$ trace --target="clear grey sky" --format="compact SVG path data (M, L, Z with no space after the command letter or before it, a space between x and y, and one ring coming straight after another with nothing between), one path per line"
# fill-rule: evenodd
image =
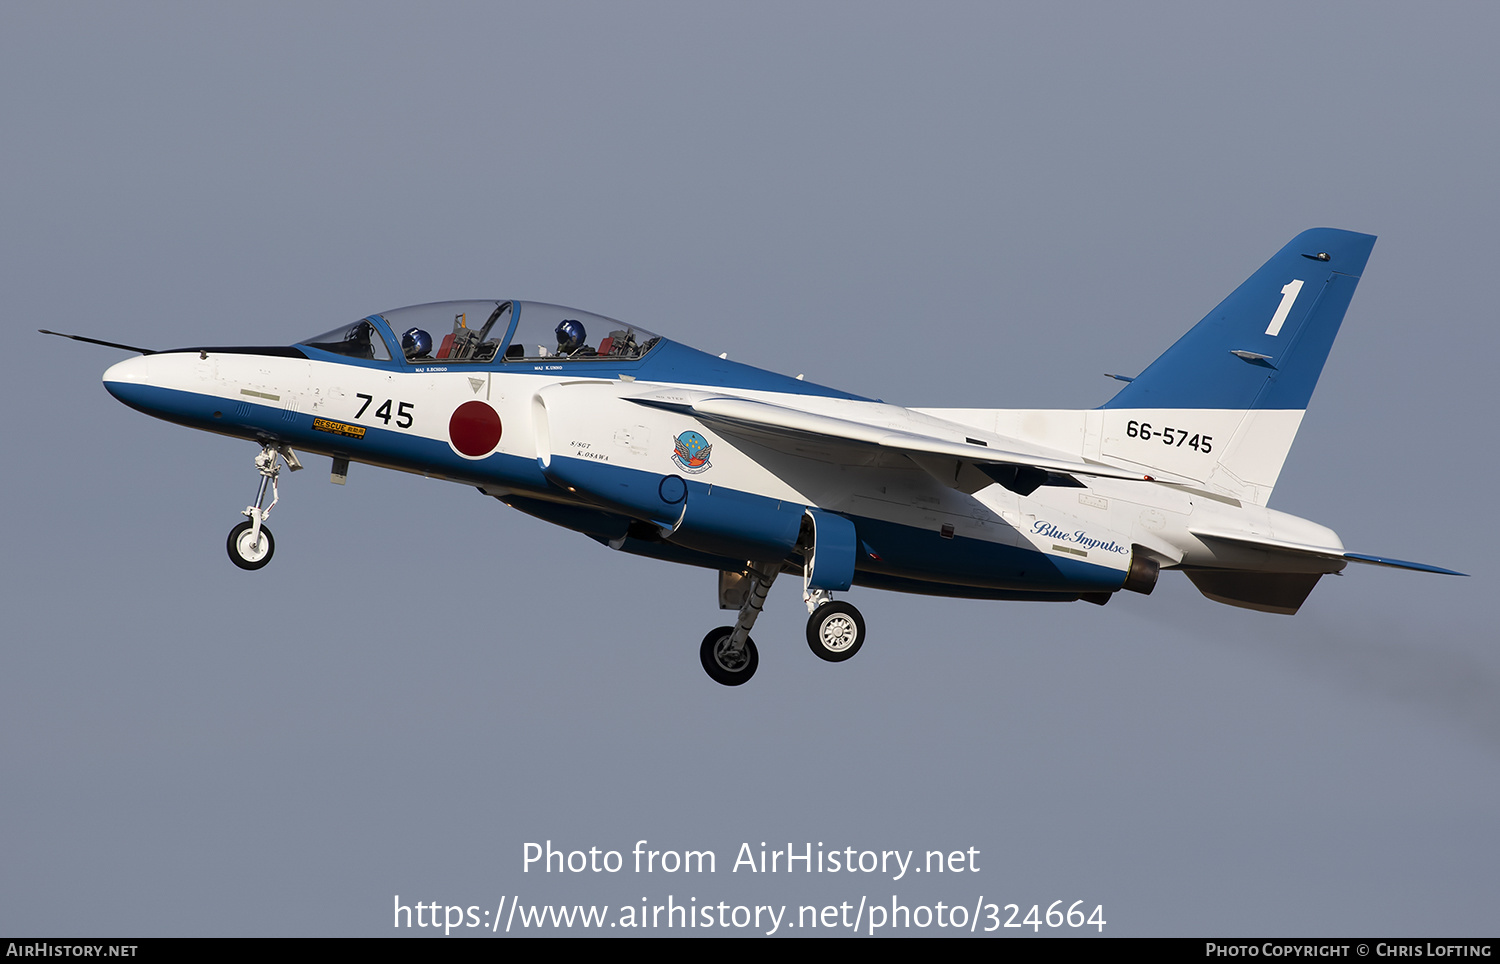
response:
M393 899L493 907L499 902L829 904L869 901L1104 905L1108 935L1496 935L1500 674L1493 624L1497 213L1497 8L1481 4L267 4L6 4L0 7L0 290L8 336L0 387L6 456L0 516L0 933L61 935L390 935ZM1137 372L1300 229L1342 227L1380 237L1271 505L1334 527L1351 549L1452 566L1471 580L1369 568L1324 580L1296 618L1217 606L1170 572L1150 598L1123 593L1106 607L956 601L855 590L870 636L857 660L824 665L807 651L798 594L778 585L755 633L763 661L752 684L730 691L705 678L695 650L719 614L712 574L619 555L454 485L358 466L335 488L321 458L283 484L273 565L244 574L226 560L223 538L255 491L254 446L149 420L113 401L98 377L121 353L34 334L44 327L145 346L287 343L381 309L452 298L523 297L597 310L736 359L909 405L1088 408L1113 394L1102 372ZM730 873L741 842L864 850L977 849L979 873L909 876ZM565 849L713 849L715 875L523 873L522 844L548 840Z

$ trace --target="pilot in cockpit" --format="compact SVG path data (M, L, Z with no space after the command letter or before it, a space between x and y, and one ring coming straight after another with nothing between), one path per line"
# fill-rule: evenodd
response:
M597 351L585 344L586 332L581 322L573 319L565 319L557 325L555 332L558 344L557 355L562 356L578 357L596 355Z
M430 334L421 328L413 327L405 332L402 336L402 347L406 358L411 361L429 359L432 346L432 340Z

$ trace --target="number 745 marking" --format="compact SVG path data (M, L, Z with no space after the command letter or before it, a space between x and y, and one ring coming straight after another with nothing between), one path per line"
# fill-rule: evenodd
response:
M403 401L396 404L395 416L397 428L410 428L413 423L412 411L414 407L413 403ZM393 415L392 410L393 400L387 399L375 411L373 415L383 420L386 425L390 425ZM360 419L373 401L373 396L362 393L355 394L365 401L354 415L355 419Z

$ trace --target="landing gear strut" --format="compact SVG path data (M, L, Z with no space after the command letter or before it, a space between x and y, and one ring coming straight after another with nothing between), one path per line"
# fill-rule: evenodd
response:
M750 586L740 610L736 625L717 628L705 637L700 647L700 659L705 670L711 678L722 685L733 686L741 685L749 680L758 667L758 652L749 633L761 612L770 586L780 571L778 566L753 563L749 566Z
M232 562L241 569L254 570L262 568L269 562L274 552L274 540L264 521L279 500L277 481L280 470L280 461L284 461L290 470L295 471L303 468L294 452L282 443L262 442L262 452L254 459L261 478L255 503L242 512L249 520L236 525L231 531L227 541L227 551ZM269 488L272 498L269 506L264 503Z

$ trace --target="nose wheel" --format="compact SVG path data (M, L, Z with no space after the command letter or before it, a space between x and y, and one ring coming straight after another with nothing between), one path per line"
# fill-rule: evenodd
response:
M249 520L237 524L230 532L227 541L227 551L232 562L241 569L257 570L268 564L274 552L274 539L264 521L279 500L278 477L282 460L294 472L302 467L294 452L284 444L263 442L261 452L254 460L261 477L256 502L242 512ZM271 497L270 504L264 504L269 490Z
M230 532L227 542L227 548L230 559L237 566L246 570L256 570L265 566L270 560L274 552L274 539L268 527L261 525L257 534L251 521L245 521L236 525Z

